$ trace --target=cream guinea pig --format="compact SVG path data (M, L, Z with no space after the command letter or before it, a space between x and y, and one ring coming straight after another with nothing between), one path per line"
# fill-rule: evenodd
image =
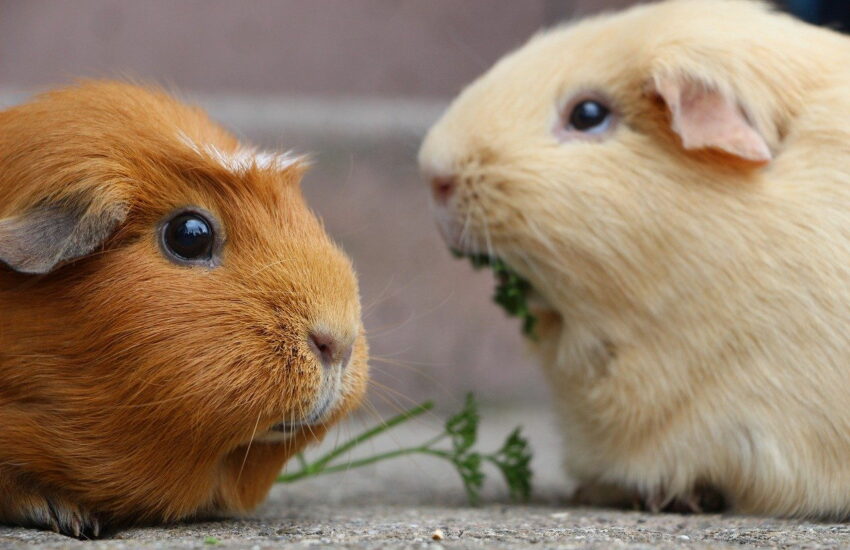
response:
M263 499L285 461L359 403L367 380L367 355L356 279L350 261L331 241L303 201L298 185L306 163L290 155L260 152L239 143L197 109L183 105L159 91L113 82L91 82L42 95L28 103L0 112L0 523L40 527L79 537L93 537L108 529L128 524L170 522L200 516L235 514L251 509Z
M735 512L821 518L847 518L850 507L850 38L808 25L757 2L734 0L681 0L636 7L618 14L598 16L541 33L465 89L430 131L420 151L420 167L432 187L436 219L448 244L467 253L497 256L530 282L538 324L532 341L552 388L564 441L566 469L582 502L613 503L638 498L652 510L682 508L696 511L719 495Z

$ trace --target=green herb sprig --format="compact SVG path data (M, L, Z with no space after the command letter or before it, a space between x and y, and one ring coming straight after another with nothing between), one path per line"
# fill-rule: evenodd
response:
M537 320L528 307L527 300L528 295L532 288L531 284L515 272L501 259L491 257L485 254L469 255L453 249L452 253L456 258L468 258L474 269L479 270L488 266L494 273L497 283L493 299L500 306L511 316L517 317L522 320L522 333L529 337L534 337L534 330Z
M527 440L522 436L520 427L515 429L496 452L487 454L474 450L480 418L474 397L468 393L463 409L446 421L443 432L420 445L396 450L348 462L340 463L336 460L359 445L393 428L433 409L433 402L427 402L416 406L357 436L338 446L313 462L308 463L302 454L295 455L301 469L291 473L285 473L278 477L277 482L290 483L308 477L344 471L354 468L405 455L422 454L443 459L451 462L460 475L470 504L477 504L486 477L482 468L483 463L489 463L496 467L506 481L512 499L525 500L530 496L532 475L530 464L532 456ZM439 444L447 441L451 444L447 447Z

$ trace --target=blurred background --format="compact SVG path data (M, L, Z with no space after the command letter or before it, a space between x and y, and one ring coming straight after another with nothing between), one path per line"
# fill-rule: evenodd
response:
M158 83L207 108L213 116L242 138L264 147L312 153L316 165L303 182L304 192L332 235L350 254L360 275L366 325L370 334L375 380L371 402L382 408L403 406L426 397L451 402L470 389L483 401L529 401L545 397L545 386L533 361L526 357L517 320L508 319L490 300L492 277L450 257L430 220L427 191L418 178L415 156L422 135L456 93L506 52L516 47L540 29L574 17L635 3L627 0L127 0L0 0L0 106L17 103L34 91L70 82L79 77L122 77ZM789 0L787 7L814 22L838 22L850 12L850 1Z

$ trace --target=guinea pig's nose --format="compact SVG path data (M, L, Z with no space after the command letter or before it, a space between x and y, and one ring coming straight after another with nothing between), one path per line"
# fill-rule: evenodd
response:
M325 330L315 330L309 334L308 340L309 345L314 354L319 358L322 364L326 369L337 368L345 368L348 364L352 354L353 348L353 342L336 337Z
M434 200L439 204L445 204L453 193L456 186L456 179L452 176L439 176L431 179L431 187Z

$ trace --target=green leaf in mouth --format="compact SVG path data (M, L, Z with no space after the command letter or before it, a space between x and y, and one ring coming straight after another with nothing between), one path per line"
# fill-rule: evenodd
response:
M527 301L528 294L532 289L531 284L510 268L503 260L483 254L467 254L452 248L452 254L458 258L467 258L471 263L474 269L478 270L488 266L493 272L496 278L496 287L494 292L493 299L500 306L511 316L517 317L522 320L522 332L527 336L533 338L537 319L530 311Z

